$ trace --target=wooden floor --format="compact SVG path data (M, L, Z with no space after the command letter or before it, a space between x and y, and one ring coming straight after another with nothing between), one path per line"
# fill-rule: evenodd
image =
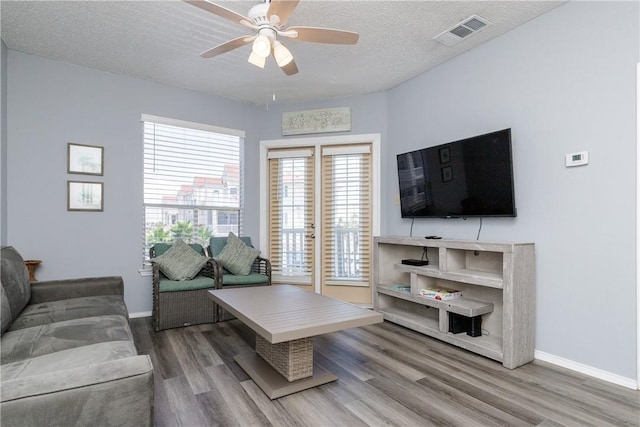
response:
M340 377L338 381L306 391L270 401L232 359L235 354L252 351L255 339L253 332L237 320L170 330L154 333L149 318L131 319L138 351L151 356L155 372L155 425L160 426L446 426L587 426L640 426L640 392L617 386L548 364L536 361L514 370L505 369L500 364L387 322L381 324L329 334L315 338L315 361Z

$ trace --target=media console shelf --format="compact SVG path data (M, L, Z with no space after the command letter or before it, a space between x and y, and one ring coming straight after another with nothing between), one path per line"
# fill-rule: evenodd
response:
M374 242L374 307L387 320L503 363L506 368L513 369L533 360L534 349L535 268L533 243L503 243L445 239L439 240L402 237L375 237ZM482 336L472 337L464 333L456 334L449 332L450 312L468 317L482 316ZM463 298L444 301L429 299L419 295L420 289L439 286L463 291ZM401 264L402 259L425 259L429 259L429 265L420 266Z

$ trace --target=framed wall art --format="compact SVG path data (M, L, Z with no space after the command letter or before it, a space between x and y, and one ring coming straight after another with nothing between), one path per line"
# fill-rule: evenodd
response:
M68 165L67 172L71 174L76 174L95 175L102 176L103 174L104 147L80 144L68 143L68 157L67 155Z
M102 212L104 207L103 190L103 183L99 182L67 181L67 211L85 211Z
M450 148L448 147L444 147L439 149L440 164L441 163L442 164L450 162L451 158L450 157Z
M452 168L451 166L447 166L442 168L441 167L442 181L443 182L448 182L452 180L453 179Z
M283 136L319 133L351 131L351 122L350 107L336 108L314 110L287 112L282 112L282 132Z

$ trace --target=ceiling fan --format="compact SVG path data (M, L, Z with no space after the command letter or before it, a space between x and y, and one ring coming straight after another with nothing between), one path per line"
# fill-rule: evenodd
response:
M252 43L252 50L247 62L264 69L267 59L271 54L280 68L288 75L293 75L299 71L290 51L278 40L278 36L309 42L335 44L356 44L359 37L358 33L328 28L301 26L293 26L285 29L284 26L300 0L267 0L252 7L246 17L238 13L206 0L184 0L185 2L224 18L242 25L254 31L254 35L241 36L203 52L201 56L205 58L210 58L243 46Z

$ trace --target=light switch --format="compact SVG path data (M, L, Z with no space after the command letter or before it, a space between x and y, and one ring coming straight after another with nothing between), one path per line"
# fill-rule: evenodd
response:
M579 152L571 153L566 154L566 159L565 161L566 167L571 167L585 165L589 164L588 155L588 151Z

